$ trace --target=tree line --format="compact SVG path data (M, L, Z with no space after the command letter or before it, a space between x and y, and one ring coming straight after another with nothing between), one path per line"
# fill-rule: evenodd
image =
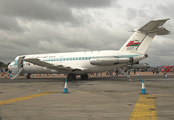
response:
M0 61L0 67L7 67L9 63L7 64L4 63Z

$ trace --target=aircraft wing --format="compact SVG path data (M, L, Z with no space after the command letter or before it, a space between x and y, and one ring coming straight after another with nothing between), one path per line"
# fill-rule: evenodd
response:
M80 68L73 68L69 66L61 65L54 65L54 64L42 61L40 59L34 58L27 58L23 59L23 60L31 63L39 66L45 67L47 69L53 69L58 71L59 70L66 71L79 70L80 71L84 69Z

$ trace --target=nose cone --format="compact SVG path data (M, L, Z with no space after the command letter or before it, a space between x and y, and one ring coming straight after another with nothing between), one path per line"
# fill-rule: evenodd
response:
M8 69L11 70L11 64L10 66L11 62L8 66Z
M8 69L11 70L12 70L12 66L14 63L14 61L12 62L8 65Z

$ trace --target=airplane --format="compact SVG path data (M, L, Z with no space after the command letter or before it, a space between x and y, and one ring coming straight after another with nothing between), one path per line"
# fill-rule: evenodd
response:
M127 65L126 68L131 69L146 69L150 68L150 65L147 63L138 63L140 64Z
M76 79L76 75L80 75L81 79L84 80L88 79L88 74L92 73L101 72L112 70L118 68L126 66L124 65L129 65L134 64L145 58L149 57L148 56L145 52L150 44L155 35L166 35L170 33L169 31L162 26L168 19L161 19L157 20L154 20L150 21L146 24L138 29L131 30L134 32L133 34L122 47L118 51L114 50L91 51L77 52L56 53L44 54L39 54L21 55L16 57L14 61L9 64L8 69L12 71L12 75L11 79L15 79L18 75L23 74L29 79L31 74L67 74L67 80L74 80Z

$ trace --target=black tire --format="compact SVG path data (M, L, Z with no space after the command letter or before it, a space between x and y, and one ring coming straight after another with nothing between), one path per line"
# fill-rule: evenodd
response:
M81 75L81 79L83 80L87 80L88 79L88 75L86 73L85 75Z
M73 80L76 80L76 75L74 74L72 74L73 78Z
M67 79L67 81L72 81L73 77L71 74L68 74Z
M30 75L27 75L26 78L29 79L30 79Z
M69 81L75 80L76 79L76 75L74 74L68 74L67 79Z

